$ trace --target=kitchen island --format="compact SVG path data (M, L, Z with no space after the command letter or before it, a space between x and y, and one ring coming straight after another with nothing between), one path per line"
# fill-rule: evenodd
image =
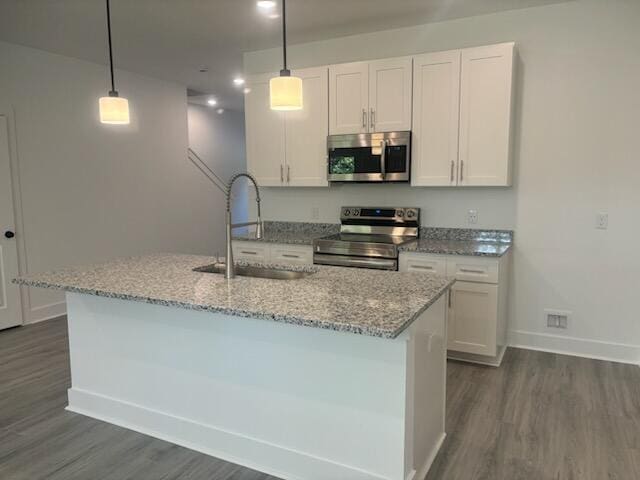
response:
M444 439L447 293L452 281L429 273L404 273L317 266L286 267L309 273L302 279L280 280L246 277L225 280L222 275L192 271L213 262L209 257L158 254L33 275L15 280L22 285L66 290L72 382L68 409L287 479L346 480L423 478Z

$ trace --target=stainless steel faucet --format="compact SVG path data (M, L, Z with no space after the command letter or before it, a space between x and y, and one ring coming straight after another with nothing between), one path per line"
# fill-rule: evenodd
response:
M253 225L256 225L256 239L262 238L263 232L263 226L261 218L260 201L260 196L258 184L254 177L248 173L240 173L233 176L227 185L226 196L226 259L225 278L230 279L235 278L235 272L232 247L232 229ZM254 185L256 192L257 216L257 220L253 222L247 222L235 224L232 223L231 202L231 193L234 182L240 177L247 177Z

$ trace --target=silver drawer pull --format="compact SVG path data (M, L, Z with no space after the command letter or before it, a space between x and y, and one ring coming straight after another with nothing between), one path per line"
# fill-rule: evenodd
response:
M282 257L289 258L300 258L300 256L299 255L289 254L282 254Z
M251 251L242 251L239 253L250 255L257 255L258 253L259 252Z
M487 273L483 270L476 270L472 269L460 268L460 272L465 273L483 274Z
M411 267L418 269L433 270L433 266L419 265L414 265Z

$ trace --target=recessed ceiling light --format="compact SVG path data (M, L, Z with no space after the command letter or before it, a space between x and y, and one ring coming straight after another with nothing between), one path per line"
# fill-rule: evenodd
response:
M217 104L217 100L213 98L211 98L207 100L208 105L213 106L215 106Z
M243 94L247 94L251 92L251 88L247 88L249 87L245 88L244 88L243 92L245 93Z
M225 110L222 108L220 108L215 111L219 114L223 114Z
M272 0L261 0L257 1L257 7L264 10L270 10L276 7L276 2Z
M245 79L241 77L237 77L233 79L233 81L234 85L239 86L241 86L245 84Z

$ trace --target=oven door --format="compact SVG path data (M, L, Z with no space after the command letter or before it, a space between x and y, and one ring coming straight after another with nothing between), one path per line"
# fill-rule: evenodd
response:
M398 271L398 264L397 259L394 259L341 255L321 254L315 253L313 259L314 264L350 267L367 268L373 269Z
M334 182L379 182L410 181L410 132L387 132L383 133L348 135L337 135L328 137L328 180Z

